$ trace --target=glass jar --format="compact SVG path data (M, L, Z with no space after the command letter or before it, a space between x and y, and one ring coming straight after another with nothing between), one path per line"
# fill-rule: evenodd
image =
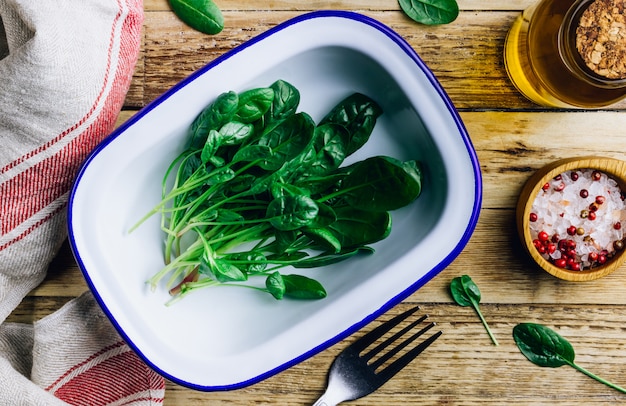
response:
M626 71L623 77L604 77L602 72L594 72L588 65L589 57L585 58L577 46L584 38L585 23L580 21L586 10L585 19L598 5L591 9L592 4L599 2L604 6L612 0L542 0L523 12L512 25L505 42L504 60L508 75L515 86L526 98L542 106L564 108L599 108L613 104L626 97ZM625 52L626 45L621 45ZM595 57L601 55L596 52Z

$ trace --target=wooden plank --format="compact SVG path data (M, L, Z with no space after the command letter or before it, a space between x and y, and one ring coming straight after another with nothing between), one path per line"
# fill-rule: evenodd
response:
M533 107L510 84L501 60L502 43L510 24L516 16L516 12L469 12L461 14L458 24L434 27L419 26L397 11L382 12L374 11L366 14L387 24L406 39L435 74L458 107L467 108ZM146 39L144 73L135 80L144 81L133 86L145 86L142 99L129 95L127 102L129 106L141 107L193 72L224 53L276 25L297 15L297 12L228 12L229 24L220 35L209 36L190 30L171 13L148 13L145 24Z
M515 207L518 193L525 182L536 170L551 162L562 158L589 155L598 155L620 159L626 159L626 140L621 129L626 128L626 116L620 113L600 111L591 111L574 113L556 112L531 113L525 112L490 112L462 112L461 116L478 153L484 184L484 207L499 209Z
M414 49L432 71L457 107L465 110L506 109L542 109L526 99L517 91L508 78L502 57L505 37L511 24L519 13L514 11L463 11L455 23L441 26L425 26L414 23L399 11L367 11L365 14L386 24L404 38ZM231 11L225 13L229 23L221 34L210 36L191 30L171 12L146 12L144 50L142 56L141 70L135 74L127 102L128 107L141 107L195 71L224 53L282 22L298 15L298 11L275 11L271 13L260 11ZM626 107L626 101L611 107L616 110Z

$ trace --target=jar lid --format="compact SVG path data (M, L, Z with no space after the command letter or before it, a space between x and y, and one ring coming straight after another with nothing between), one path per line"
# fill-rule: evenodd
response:
M559 32L559 51L565 64L571 72L581 79L596 86L604 88L622 88L626 86L626 17L624 0L579 0L574 3L565 16Z
M595 0L581 13L576 29L576 48L585 64L594 74L607 79L626 79L626 22L625 5L623 0Z

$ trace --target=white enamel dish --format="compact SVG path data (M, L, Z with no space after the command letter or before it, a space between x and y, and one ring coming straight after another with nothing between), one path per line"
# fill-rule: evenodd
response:
M417 290L454 260L467 244L478 220L482 194L481 172L471 141L455 108L435 78L415 52L399 35L377 21L358 14L338 11L322 11L299 16L272 29L219 58L175 86L120 127L95 150L82 167L69 200L69 231L71 247L87 282L105 313L130 346L156 371L178 384L203 391L241 388L271 376L315 354L351 334ZM324 284L329 296L319 301L274 300L269 294L241 288L215 287L199 291L170 306L164 306L169 297L164 287L152 292L144 282L162 267L163 235L159 228L159 217L154 217L130 234L127 230L159 201L162 175L171 161L181 151L188 126L200 111L221 93L269 85L279 78L288 81L301 90L301 108L317 121L347 94L357 91L374 98L384 110L368 143L353 159L382 154L404 160L417 158L424 166L423 194L412 205L394 212L391 236L373 246L376 254L305 272Z

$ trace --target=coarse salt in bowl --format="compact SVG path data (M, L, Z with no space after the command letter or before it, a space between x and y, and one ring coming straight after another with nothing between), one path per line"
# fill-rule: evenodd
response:
M518 232L527 251L539 266L554 276L568 281L587 281L601 278L616 270L625 261L624 238L624 228L626 224L626 202L624 198L626 183L626 163L615 159L596 157L583 157L562 159L546 166L535 173L524 186L518 202L516 215Z

